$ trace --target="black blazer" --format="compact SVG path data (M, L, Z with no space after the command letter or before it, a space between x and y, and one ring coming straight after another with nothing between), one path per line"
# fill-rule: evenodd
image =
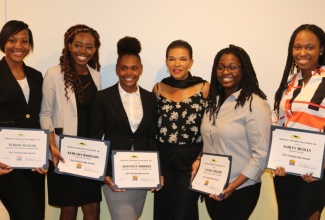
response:
M106 89L99 91L96 96L93 105L90 122L90 137L98 139L102 139L104 134L104 140L110 140L110 156L112 150L131 150L132 146L133 145L135 151L155 151L157 150L155 141L157 117L157 102L154 94L145 90L140 87L140 94L143 110L143 117L139 125L137 130L133 133L128 120L127 115L122 103L118 88L118 84L115 85ZM106 175L111 176L111 158L109 155L109 158Z
M42 73L34 69L23 64L24 72L26 76L29 86L30 90L29 102L27 103L21 88L11 71L4 57L0 62L0 126L3 127L31 128L40 128L39 116L42 98L42 86L43 78Z

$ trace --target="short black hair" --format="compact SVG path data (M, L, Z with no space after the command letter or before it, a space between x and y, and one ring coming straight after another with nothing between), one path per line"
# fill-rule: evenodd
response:
M29 44L32 50L34 47L33 38L31 30L30 30L28 25L22 21L14 20L10 20L12 21L8 21L2 28L0 34L0 48L5 54L4 47L10 37L15 34L21 31L26 29L28 31L29 39Z

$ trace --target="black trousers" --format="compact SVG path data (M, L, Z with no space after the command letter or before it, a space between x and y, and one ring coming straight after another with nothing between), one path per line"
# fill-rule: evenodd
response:
M210 198L206 195L205 200L206 206L210 217L214 220L247 220L253 211L257 203L259 197L260 191L261 183L257 183L257 184L250 186L245 187L234 191L228 198L220 202Z
M174 175L170 174L165 174L165 185L159 192L155 192L154 199L154 220L198 220L198 199L200 194L196 192L192 191L188 189L190 182L190 177L189 173L179 173Z
M274 177L274 183L278 206L278 220L308 220L311 215L317 211L322 212L325 204L325 179L307 183L299 176L292 175L288 174L287 176L283 177Z
M198 207L198 199L200 194L189 189L191 174L191 164L195 161L197 156L202 149L202 145L194 146L171 146L159 144L159 150L162 166L162 174L164 177L164 187L154 195L154 220L199 220Z
M9 214L11 220L40 220L44 219L45 209L45 175L39 174L30 170L26 170L16 169L9 173L4 175L0 176L0 199L7 210Z

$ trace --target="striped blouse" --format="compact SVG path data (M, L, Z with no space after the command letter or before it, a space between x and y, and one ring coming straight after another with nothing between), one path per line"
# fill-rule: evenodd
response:
M282 97L280 104L279 115L276 125L313 131L324 132L325 122L325 65L316 70L312 72L312 76L309 81L306 85L304 85L301 71L290 76L288 80L288 86Z

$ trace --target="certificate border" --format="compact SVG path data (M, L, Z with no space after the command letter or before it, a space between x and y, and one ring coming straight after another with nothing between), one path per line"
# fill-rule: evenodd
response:
M114 185L113 189L115 190L118 189L160 189L162 188L161 181L160 176L161 178L160 163L159 151L135 151L117 150L113 150L112 153L111 157L112 163L112 178ZM115 174L114 176L115 171L114 160L114 155L115 157L116 153L119 153L120 152L125 152L132 153L132 152L139 153L156 153L157 156L158 168L159 183L155 186L151 187L128 187L118 188L118 185L115 184Z
M46 153L45 162L42 167L43 167L43 169L47 170L49 166L48 157L49 159L49 130L47 129L28 128L24 128L8 127L0 127L0 132L2 132L2 130L15 130L19 131L23 130L32 131L39 131L39 132L43 131L47 137L46 139L46 143L45 147L46 149ZM18 169L33 169L38 167L13 167L11 168Z
M228 157L229 162L230 161L229 165L229 169L227 179L223 188L223 190L226 189L229 183L231 171L232 161L232 157L231 155L215 154L202 152L200 155L201 158L205 155L209 155L221 157ZM195 175L193 178L193 179L190 184L189 189L194 191L199 192L206 195L210 195L211 194L200 190L195 189L192 187L192 183L195 178L197 174L197 171ZM220 193L218 196L218 197L223 198L224 196L224 195ZM199 166L197 170L199 170L199 169L201 165L201 159Z
M273 137L273 132L278 129L283 130L287 130L301 132L314 134L324 136L325 134L325 133L314 131L307 130L294 128L279 126L271 125L270 134L270 138L269 149L268 153L267 158L266 168L272 170L276 170L268 167L270 154L271 154L271 149ZM313 178L318 179L323 179L323 173L324 169L323 167L319 170L321 170L320 174L320 178L313 176ZM324 141L323 154L323 162L324 164L325 152L325 143ZM291 172L286 172L289 174L299 176L302 174L299 174Z
M60 134L59 136L60 138L60 142L59 151L61 151L61 141L66 137L72 138L75 139L79 139L95 141L102 142L107 146L106 155L105 164L103 172L103 175L102 175L97 178L90 177L82 175L74 174L68 172L64 172L59 170L58 166L61 161L59 159L57 164L55 167L54 172L58 173L59 174L63 174L78 177L82 178L95 180L104 182L105 177L106 173L107 165L108 161L108 157L110 148L110 141L98 139L88 138L76 136Z

